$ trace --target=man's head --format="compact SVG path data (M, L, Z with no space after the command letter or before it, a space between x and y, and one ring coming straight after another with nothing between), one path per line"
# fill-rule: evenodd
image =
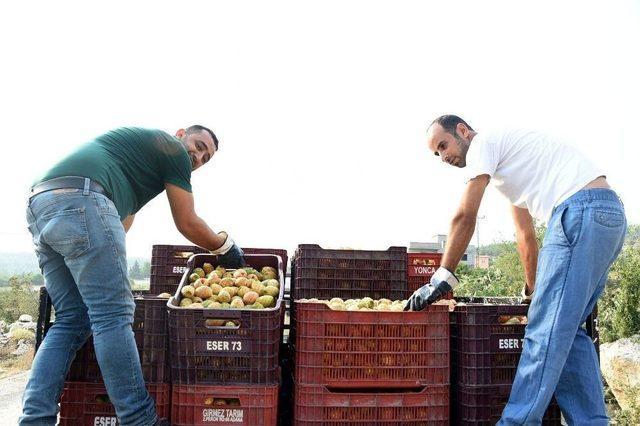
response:
M454 115L443 115L434 120L429 127L427 131L427 141L428 147L436 156L440 156L443 161L451 165L462 168L466 166L466 157L471 141L477 133L461 118Z
M192 170L195 170L210 160L218 149L218 140L214 133L209 129L200 125L193 125L184 129L179 129L176 133L176 137L181 140L187 151L191 160Z

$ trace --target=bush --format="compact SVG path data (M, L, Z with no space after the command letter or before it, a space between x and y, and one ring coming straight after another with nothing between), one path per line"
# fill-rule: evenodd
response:
M640 243L635 240L631 240L631 244L626 244L616 261L612 266L605 291L599 302L599 321L600 335L603 342L610 342L640 333Z
M39 299L38 292L34 291L32 286L30 280L20 276L14 276L9 279L9 289L2 292L2 297L0 297L0 319L10 323L17 321L22 314L29 314L35 319L38 315L38 311Z
M29 340L31 341L35 339L35 334L31 330L23 329L14 329L12 333L11 334L11 339L15 341L24 340Z

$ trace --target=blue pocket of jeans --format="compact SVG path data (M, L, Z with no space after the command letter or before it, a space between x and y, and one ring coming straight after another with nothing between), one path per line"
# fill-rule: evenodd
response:
M582 224L583 208L580 206L568 206L562 213L560 219L560 227L566 241L569 246L573 246L577 242L580 235Z
M624 216L619 212L608 210L604 210L600 209L594 211L594 221L599 224L608 227L618 227L623 225L624 221Z
M65 257L70 258L78 257L89 249L89 237L88 235L84 208L78 208L74 209L61 210L51 214L43 215L42 219L45 224L41 233L41 238L57 252Z

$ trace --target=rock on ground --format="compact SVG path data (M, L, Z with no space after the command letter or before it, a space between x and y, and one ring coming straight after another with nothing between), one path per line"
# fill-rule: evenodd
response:
M623 409L628 409L632 407L634 403L640 407L640 335L636 335L630 338L625 338L611 343L601 344L600 348L601 362L601 369L604 376L619 405Z

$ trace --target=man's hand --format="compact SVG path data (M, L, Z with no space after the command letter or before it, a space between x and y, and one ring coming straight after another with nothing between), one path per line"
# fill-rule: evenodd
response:
M226 232L220 232L218 235L225 237L225 241L219 248L211 251L211 254L218 255L219 263L226 268L236 269L246 265L245 264L244 253L241 248L237 246L233 240L228 236Z
M523 287L521 295L522 297L521 299L522 303L526 304L530 304L532 300L533 295L533 291L529 291L526 282Z
M432 277L430 283L423 286L413 293L404 309L405 310L419 311L443 297L446 293L451 291L458 283L457 277L447 269L440 267Z

